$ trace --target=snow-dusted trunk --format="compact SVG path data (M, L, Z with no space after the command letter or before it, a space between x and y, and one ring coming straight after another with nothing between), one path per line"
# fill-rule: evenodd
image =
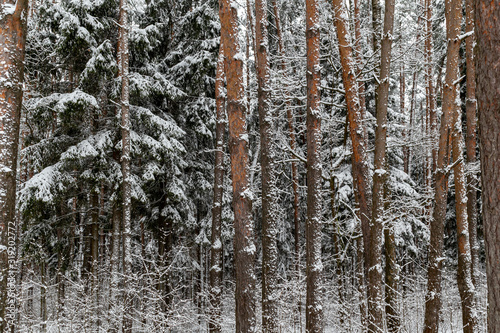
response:
M466 49L466 115L467 121L466 144L466 153L468 165L473 166L477 161L476 151L477 147L477 135L476 131L477 125L476 77L474 58L474 50L475 36L472 35L465 39ZM479 245L477 239L477 222L478 218L477 197L477 189L479 185L478 178L473 172L469 172L467 176L468 192L467 209L469 233L469 239L471 251L472 267L472 278L474 286L478 286ZM474 5L473 0L466 0L465 4L466 20L466 34L474 34Z
M123 277L124 281L123 285L128 287L124 289L124 305L123 332L131 332L132 328L132 320L127 316L130 314L131 298L129 291L129 280L131 276L131 195L130 172L130 152L131 148L130 137L129 96L129 61L128 38L128 0L120 0L119 25L118 62L119 73L118 73L121 83L121 95L120 99L121 117L122 153L121 158L122 180L122 197L123 249Z
M361 222L361 226L363 241L364 255L363 259L366 269L368 266L368 253L370 238L371 205L372 206L371 198L369 172L369 163L367 151L367 143L365 139L363 121L363 113L359 98L358 83L355 75L356 71L356 65L353 58L353 51L348 31L347 18L347 12L342 0L333 0L334 19L337 32L338 42L342 68L342 75L348 113L348 119L350 135L353 149L353 154L351 158L352 164L352 171L355 193L356 202L359 207L359 215ZM364 273L367 274L367 268Z
M306 122L307 130L307 209L306 232L306 281L307 285L306 306L306 333L323 332L322 286L322 276L323 268L321 256L322 224L322 182L321 149L322 136L321 129L320 82L320 37L319 0L306 0L306 33L307 55L307 118Z
M222 322L221 311L222 281L223 276L222 263L222 242L221 235L222 213L223 186L224 174L224 137L226 124L225 113L224 69L224 63L223 44L220 45L218 60L215 85L216 103L216 134L215 132L216 145L214 175L214 192L212 212L211 256L210 273L210 317L209 331L212 333L217 333L221 332L221 326Z
M441 287L444 226L446 215L449 165L448 167L453 130L453 115L457 108L456 101L458 92L457 87L460 41L459 37L461 20L461 0L446 0L446 27L448 43L447 52L446 77L443 92L442 116L439 141L439 146L435 177L435 204L430 229L430 244L428 258L428 278L425 313L424 333L437 333L439 328L439 320L441 305Z
M9 298L14 297L15 285L15 265L16 221L15 207L16 203L16 182L20 116L23 94L23 79L26 33L27 21L26 23L27 0L0 0L0 118L0 320L0 332L13 331L15 323L15 312L14 303L9 302Z
M432 143L428 165L429 167L427 171L429 185L431 185L432 174L435 172L437 160L437 145L434 144L434 140L437 136L436 98L434 85L433 68L433 51L432 10L432 0L425 0L426 19L425 20L425 42L426 74L426 79L427 89L426 100L429 117L429 122L430 136Z
M366 250L370 253L369 257L368 276L368 298L369 328L369 332L382 332L384 328L383 319L383 284L382 254L384 219L384 185L387 179L386 156L387 120L390 69L394 20L394 16L395 0L385 0L385 8L384 27L381 48L381 56L379 84L376 90L376 112L377 124L375 132L375 149L374 164L375 170L373 176L373 192L372 221L370 235L370 248Z
M486 268L488 291L488 333L495 333L500 332L500 230L499 224L500 218L500 132L500 48L500 6L497 1L475 0L476 10L475 16L477 44L476 48L477 90L479 117L480 148L484 231L486 247Z
M267 0L255 0L256 18L255 34L256 72L258 84L258 104L260 135L260 152L262 187L262 324L264 332L279 332L277 300L278 265L277 232L277 225L280 218L277 200L279 196L277 188L277 174L278 170L275 164L275 155L276 151L274 135L275 131L274 120L270 105L270 71L268 55L269 40L268 42Z
M465 164L463 160L464 146L464 140L462 134L462 111L459 98L457 98L452 115L453 131L452 140L452 153L454 164L454 168L455 198L457 231L458 253L458 273L457 277L458 287L462 303L462 317L464 333L472 333L477 332L477 310L475 304L475 299L474 286L472 282L472 265L467 212L467 187L465 173ZM455 9L461 13L462 7L460 2ZM462 14L458 16L460 23ZM459 96L458 85L456 94Z
M362 79L362 71L364 63L364 58L362 48L361 22L361 18L359 0L353 0L354 22L354 34L355 38L354 47L356 62L357 69L356 76L359 77L358 82L358 95L361 115L362 119L365 119L366 115L365 83ZM368 140L367 127L368 126L364 126L363 129L364 140L367 141Z
M117 320L118 315L119 293L118 289L120 280L119 266L120 254L120 225L121 213L118 207L113 207L112 222L112 245L110 265L111 274L110 287L110 300L108 308L108 319L109 327L108 332L113 333L118 332L119 324Z
M243 60L244 56L240 51L240 47L238 39L238 20L237 5L234 0L220 0L219 13L221 24L221 43L223 44L225 60L227 64L225 73L227 81L227 111L229 123L229 146L232 176L234 221L234 246L236 285L235 297L236 305L236 332L256 332L255 297L255 283L256 279L254 268L255 249L252 215L252 196L249 179L249 172L248 137L246 121L245 95L243 77Z

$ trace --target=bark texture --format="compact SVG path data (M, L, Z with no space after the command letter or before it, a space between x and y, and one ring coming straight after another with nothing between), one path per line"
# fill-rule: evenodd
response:
M27 23L27 0L0 0L0 98L0 319L0 332L15 331L15 305L13 297L13 289L8 286L15 283L15 247L16 213L15 215L17 165L20 117L23 93L24 60Z
M258 84L258 114L259 112L261 173L262 183L262 282L262 324L264 332L278 332L279 328L278 317L277 293L278 273L277 225L279 221L279 215L277 183L277 167L275 163L275 154L276 150L274 136L275 130L274 119L270 106L270 71L268 55L268 47L269 43L268 36L267 0L255 0L256 18L256 73Z
M474 50L475 36L472 35L465 40L466 48L466 117L467 121L466 144L466 153L468 165L472 167L477 161L476 151L477 147L477 112L476 89L476 73L474 59ZM469 233L469 239L471 252L472 266L472 280L475 287L477 287L479 258L478 260L479 246L477 238L477 222L478 218L477 197L477 189L479 185L478 178L474 173L469 172L467 176L467 209ZM466 29L465 33L474 33L474 5L473 0L466 0L465 4L466 22Z
M351 159L356 202L359 207L359 215L361 222L361 226L363 241L363 249L369 249L370 233L371 209L372 205L371 198L369 171L369 164L367 152L367 144L365 139L363 121L363 112L359 97L359 86L355 76L356 70L356 66L353 56L353 51L348 31L348 20L347 11L342 0L333 0L334 17L338 40L342 69L342 75L348 113L348 120L353 152ZM365 266L368 262L368 251L364 251L364 258Z
M500 83L500 5L499 1L475 0L476 10L475 14L477 47L476 51L477 87L477 94L478 98L481 168L484 234L486 246L486 268L488 291L488 333L500 333L500 198Z
M385 8L384 27L381 48L381 61L379 83L376 94L376 110L377 126L375 132L375 150L374 163L375 171L373 175L373 190L372 223L370 233L369 263L368 274L368 298L369 332L383 332L384 328L383 313L384 306L383 287L382 251L384 222L384 186L387 177L386 158L387 116L389 89L389 82L394 18L395 0L385 0Z
M223 185L224 175L224 137L226 121L225 116L224 69L224 63L223 44L220 45L217 67L215 86L216 100L216 131L215 135L216 145L214 175L214 186L212 216L211 251L210 278L210 313L209 332L214 333L221 332L221 327L222 323L221 312L222 280L223 276L222 263L222 241L221 236L222 214Z
M461 19L461 9L459 0L446 0L446 29L448 42L445 83L443 87L443 95L442 114L437 162L435 177L435 204L430 229L430 240L428 270L428 281L425 308L424 333L438 333L441 304L441 289L443 240L444 226L446 215L449 165L449 159L453 129L453 115L456 110L457 91L456 82L458 78L460 40L459 38Z
M322 220L322 200L321 196L322 182L321 149L322 136L321 129L320 78L320 57L319 0L306 0L306 32L307 54L307 210L306 233L306 275L307 285L306 308L306 333L312 333L323 332L322 292L321 288L323 267L321 258Z
M255 305L255 285L256 277L254 271L255 248L252 215L252 195L250 187L249 176L248 136L246 122L245 94L243 80L243 59L238 41L238 19L237 6L235 0L220 0L219 5L219 13L221 24L221 42L223 46L225 60L227 64L225 73L227 81L227 111L229 123L229 148L231 164L233 192L234 229L235 230L234 243L236 286L235 296L236 304L236 332L256 332Z

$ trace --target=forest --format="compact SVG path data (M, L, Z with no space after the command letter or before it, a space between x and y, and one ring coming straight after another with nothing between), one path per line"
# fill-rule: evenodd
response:
M500 0L0 0L0 332L104 332L317 333L321 332L408 333L500 332Z

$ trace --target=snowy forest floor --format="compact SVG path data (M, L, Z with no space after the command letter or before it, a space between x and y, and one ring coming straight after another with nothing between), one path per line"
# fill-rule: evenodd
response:
M41 282L35 278L24 283L20 299L22 304L19 310L19 332L42 332L53 333L76 332L107 332L109 314L114 312L121 316L122 309L115 309L109 313L109 289L103 287L98 302L93 302L88 292L83 289L82 284L66 282L64 308L57 306L57 285L48 285L46 290L47 308L47 321L41 321ZM179 298L173 301L171 306L166 309L161 309L157 306L158 298L154 288L148 287L147 280L138 276L129 287L136 291L134 305L129 312L133 317L133 332L169 332L173 333L208 332L206 306L196 306L189 296L185 299ZM352 278L344 280L344 304L339 303L338 286L332 277L324 277L324 309L325 333L347 332L361 332L359 305L359 294ZM407 286L401 289L399 308L401 319L401 332L410 333L421 332L424 318L424 302L426 286L425 272L420 272L411 277L401 277L401 284ZM296 279L290 281L281 287L279 314L282 333L302 333L305 329L305 315L304 311L305 293L305 280L298 283ZM461 323L461 305L456 280L456 271L446 271L443 280L443 302L440 331L444 333L455 333L462 332ZM226 283L226 295L223 300L223 332L234 332L234 298L231 292L232 284ZM478 294L478 316L480 328L479 332L484 332L486 325L486 300L485 273L481 272ZM301 317L297 317L298 299L302 300ZM260 328L260 308L257 300L257 320ZM260 286L256 288L260 295Z

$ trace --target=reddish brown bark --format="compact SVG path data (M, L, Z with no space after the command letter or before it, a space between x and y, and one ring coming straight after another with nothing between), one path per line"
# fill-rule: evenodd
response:
M500 217L500 130L500 5L497 1L475 0L475 16L477 45L475 62L477 71L477 95L478 99L481 167L483 214L484 231L486 247L486 270L488 290L488 333L500 333L500 229L499 225Z
M255 305L255 280L254 263L255 251L252 215L252 195L249 180L249 169L248 138L246 122L245 94L243 80L243 56L240 52L240 48L238 40L238 16L236 3L232 0L220 0L219 5L219 13L221 24L221 42L223 46L225 60L227 64L225 73L227 81L227 111L229 123L229 148L231 164L233 192L234 229L235 233L234 240L234 246L236 285L235 297L236 303L236 332L252 332L256 330Z
M16 236L16 216L15 212L17 164L20 116L23 96L23 84L24 62L27 22L26 21L28 0L0 0L0 9L0 63L2 67L0 73L0 280L0 318L4 319L0 323L0 331L14 331L15 319L14 295L15 289L15 269L14 265Z
M221 323L222 325L221 310L222 282L223 275L222 264L222 241L221 236L222 214L223 183L224 177L224 136L226 123L225 116L224 67L224 60L223 47L221 43L220 47L217 68L215 85L216 103L216 131L215 135L216 145L214 173L214 180L212 216L211 250L210 271L210 313L209 332L214 333L221 332Z
M371 196L369 174L369 165L367 153L367 146L364 134L363 118L362 109L359 98L358 83L355 76L356 70L351 43L348 32L347 19L347 13L342 0L333 0L334 15L337 32L340 55L341 59L343 83L345 89L345 93L348 115L349 130L353 148L353 153L351 159L356 202L359 207L359 214L360 218L364 249L369 249L370 233L371 207ZM368 262L367 257L367 251L364 251L364 258L365 266Z
M307 55L307 180L307 210L306 233L306 275L307 285L306 308L306 333L312 333L323 332L323 326L322 293L321 288L323 267L321 258L322 220L322 199L321 195L322 183L321 144L322 140L321 125L320 84L320 55L319 0L306 0L306 33Z
M467 163L471 166L477 162L476 152L477 144L477 135L476 131L477 123L476 79L473 47L475 40L474 34L465 39L466 49L466 115L467 121L466 144L466 149ZM469 239L471 251L472 267L472 278L474 286L478 286L479 245L477 239L477 221L478 217L477 198L477 189L479 185L478 177L470 171L467 177L468 190L467 188L467 209L469 233ZM473 33L474 29L474 7L473 0L466 0L465 4L466 22L466 28L465 33Z
M461 0L446 0L446 27L448 43L447 54L446 75L443 94L442 118L440 132L435 185L435 204L430 229L430 239L428 271L428 281L425 308L425 314L424 333L437 333L439 328L439 320L441 305L441 287L444 222L445 224L447 202L449 153L451 144L451 136L453 132L453 114L456 110L457 89L456 82L458 77L460 40L458 38L460 30L461 16Z

